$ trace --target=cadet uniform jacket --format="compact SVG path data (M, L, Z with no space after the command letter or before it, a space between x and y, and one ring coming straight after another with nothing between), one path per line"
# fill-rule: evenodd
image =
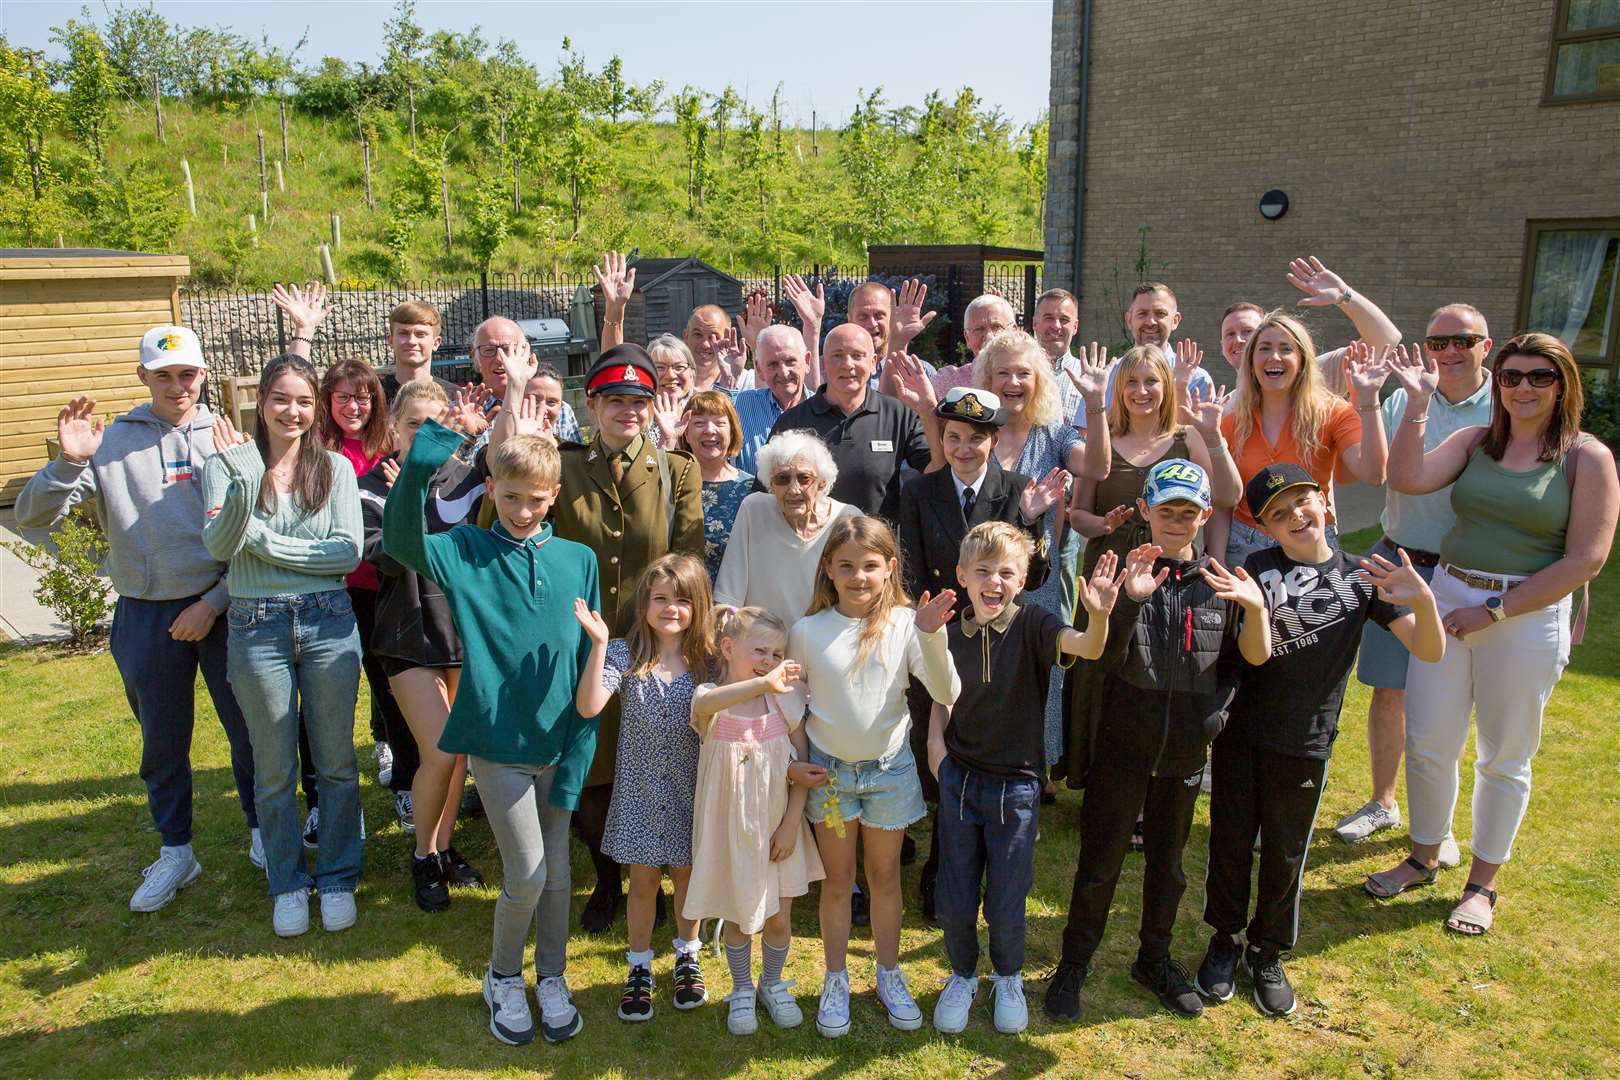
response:
M1029 534L1036 547L1027 570L1026 590L1038 589L1047 579L1049 565L1043 520L1032 526L1021 521L1019 498L1031 480L1021 474L1004 470L992 455L979 487L970 520L965 517L948 467L912 477L903 488L898 512L898 539L903 552L902 571L907 592L916 599L925 591L936 594L945 589L959 589L956 573L960 548L969 528L987 521L1005 521Z

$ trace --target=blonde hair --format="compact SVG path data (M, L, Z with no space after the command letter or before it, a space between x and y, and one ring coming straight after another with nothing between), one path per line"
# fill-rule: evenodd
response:
M1009 560L1026 571L1034 552L1034 542L1026 532L1005 521L988 521L975 526L968 532L960 546L958 565L964 567L981 560Z
M990 391L990 380L997 363L1021 360L1028 363L1033 373L1034 393L1025 411L1031 427L1048 427L1063 419L1062 401L1056 382L1052 363L1036 339L1025 331L1009 329L992 337L984 346L973 362L972 374L973 386Z
M1277 329L1293 340L1300 357L1298 373L1290 390L1290 429L1303 464L1308 467L1322 446L1321 434L1330 416L1341 401L1324 383L1314 344L1308 331L1300 321L1280 309L1275 309L1265 315L1245 346L1234 415L1235 453L1243 446L1254 432L1254 415L1260 406L1261 396L1253 359L1261 335L1268 329Z
M838 599L836 587L831 577L830 565L838 550L849 543L861 550L873 553L895 564L887 587L881 591L872 609L863 621L855 661L856 665L862 664L884 636L892 608L912 606L903 586L898 546L891 528L878 517L843 517L831 526L817 566L812 600L806 612L807 616L836 606Z
M757 633L768 633L785 642L788 635L788 627L783 620L765 608L755 606L737 607L730 605L716 605L713 609L711 633L717 653L722 640L739 641Z
M448 395L437 382L430 380L415 380L401 385L389 409L389 416L396 420L404 414L405 408L423 401L446 408L449 404Z
M1128 376L1139 367L1151 368L1159 377L1163 388L1161 401L1155 419L1154 435L1160 436L1174 432L1177 428L1177 400L1174 376L1164 349L1156 345L1134 346L1120 358L1113 373L1112 381L1116 389L1108 406L1108 423L1110 432L1115 438L1129 433L1130 415L1127 408L1125 387Z
M548 437L537 435L519 435L507 439L490 457L488 468L490 476L498 482L506 480L526 480L543 487L554 487L560 482L560 458L555 442Z
M677 597L690 601L693 607L692 619L681 641L682 655L695 682L705 680L713 654L711 615L712 599L708 576L703 564L691 556L672 553L657 558L643 570L636 584L634 618L625 635L630 654L630 675L641 675L649 671L658 659L658 643L646 619L652 589L660 582L672 582Z

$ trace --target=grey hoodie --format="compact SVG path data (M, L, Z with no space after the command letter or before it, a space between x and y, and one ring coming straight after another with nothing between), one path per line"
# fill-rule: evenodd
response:
M108 539L107 573L119 596L149 600L173 600L202 595L218 613L230 603L224 579L226 565L212 557L203 544L204 508L202 478L204 463L214 454L213 413L200 405L190 422L179 427L163 422L143 403L107 426L100 447L87 465L76 465L58 457L32 477L20 494L14 508L20 527L45 528L58 524L77 503L91 501Z

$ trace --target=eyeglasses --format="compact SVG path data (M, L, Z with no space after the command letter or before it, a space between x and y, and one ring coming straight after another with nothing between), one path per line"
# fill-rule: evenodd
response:
M782 472L771 477L771 487L788 488L796 482L800 488L809 488L815 485L819 479L816 474L805 472L794 473L790 472Z
M514 354L519 347L519 343L494 343L478 346L475 351L480 359L495 359L503 353Z
M667 365L655 364L656 371L660 374L667 374L675 376L681 376L686 374L691 370L691 366L683 362Z
M1436 353L1444 351L1448 347L1453 346L1464 351L1472 349L1485 339L1485 335L1469 334L1453 334L1428 336L1424 339L1424 343L1429 350Z
M332 396L332 403L337 406L347 406L353 404L364 406L370 406L372 399L370 393L364 392L352 394L341 392L335 392Z
M1537 368L1529 371L1506 369L1498 371L1495 377L1502 386L1509 389L1516 388L1527 379L1532 388L1543 389L1553 386L1562 380L1558 370L1551 368Z

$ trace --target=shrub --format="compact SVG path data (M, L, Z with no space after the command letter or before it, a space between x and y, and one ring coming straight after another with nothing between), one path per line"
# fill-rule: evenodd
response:
M1620 446L1620 392L1613 377L1600 377L1589 372L1583 375L1585 399L1581 425L1584 430L1613 447Z
M43 573L33 593L34 598L69 626L71 645L82 648L100 636L100 623L111 607L107 599L112 587L97 575L107 552L105 537L92 518L82 509L74 509L53 534L54 547L9 541L5 546L32 568Z

